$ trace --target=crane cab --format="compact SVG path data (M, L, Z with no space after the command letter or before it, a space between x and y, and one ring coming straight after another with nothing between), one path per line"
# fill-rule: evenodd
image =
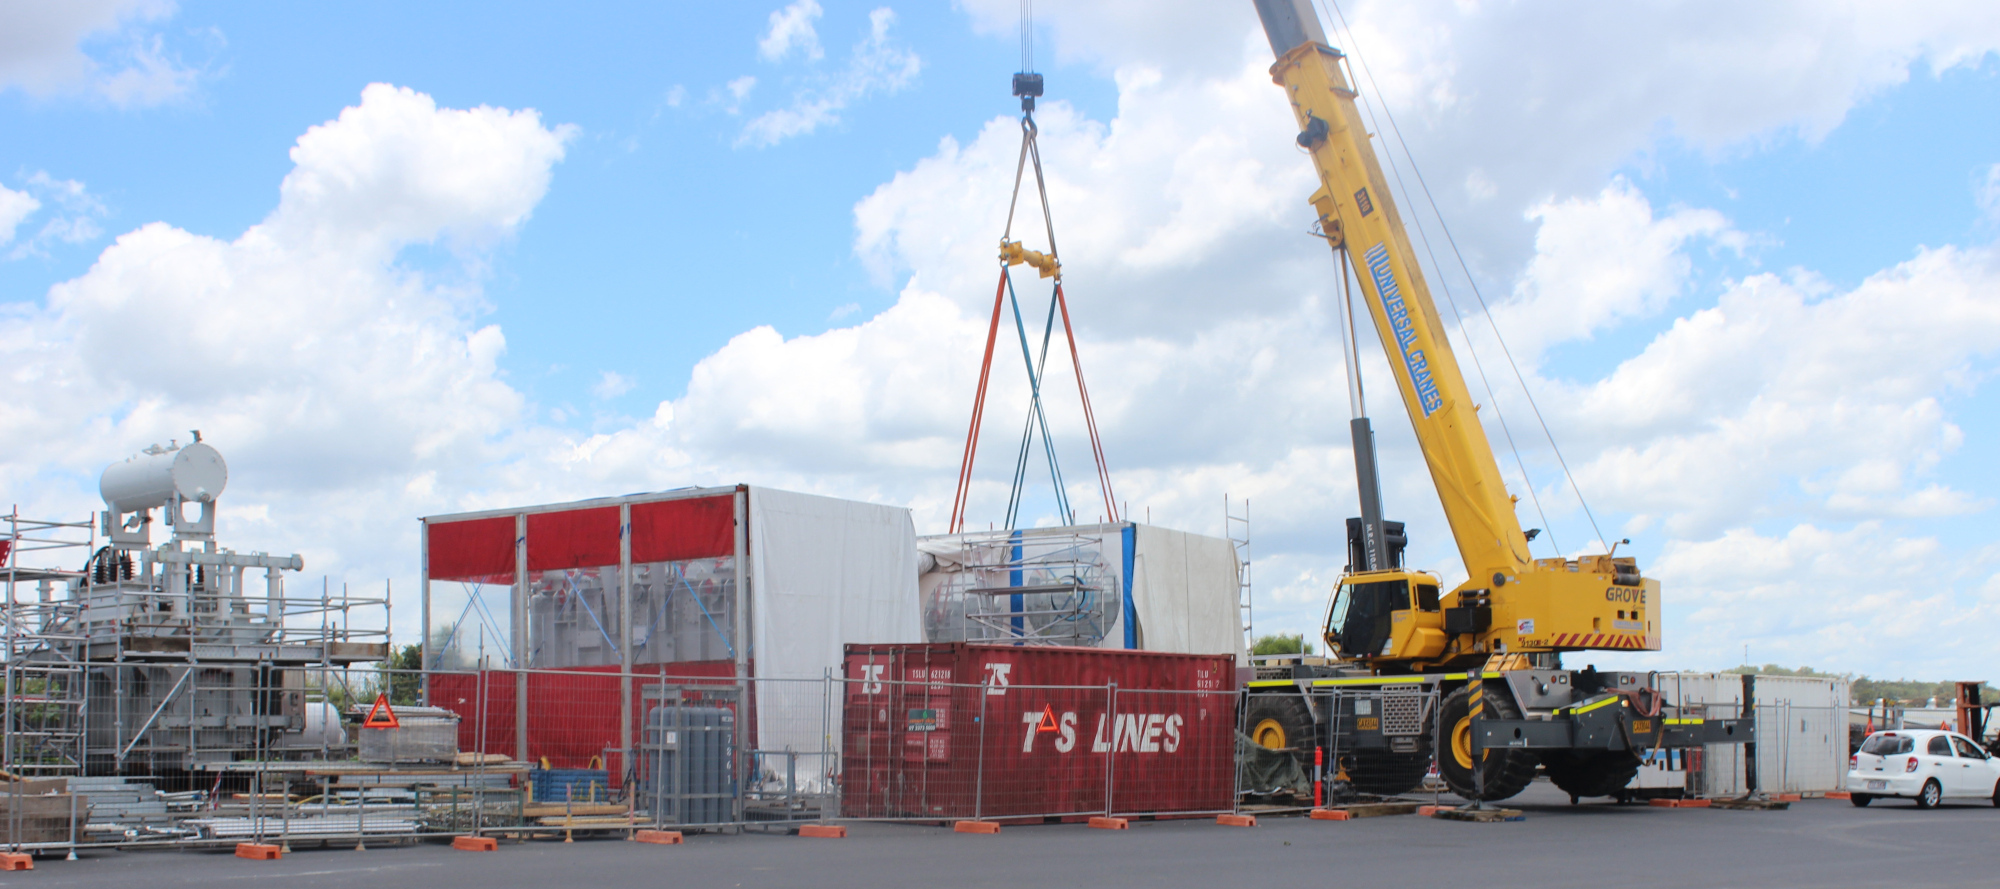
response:
M1371 664L1386 661L1417 661L1435 659L1444 653L1447 643L1439 579L1429 573L1394 570L1344 574L1330 601L1323 635L1330 655Z

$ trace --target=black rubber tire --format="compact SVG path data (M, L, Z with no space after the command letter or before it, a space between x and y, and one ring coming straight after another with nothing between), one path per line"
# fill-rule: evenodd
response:
M1539 757L1551 782L1574 798L1593 797L1611 797L1623 795L1639 768L1639 761L1628 752L1589 750L1544 750Z
M1350 786L1359 793L1383 796L1394 796L1419 788L1429 770L1431 758L1428 753L1395 753L1384 751L1355 751L1346 770Z
M1300 696L1292 695L1264 695L1251 697L1244 719L1245 732L1257 741L1257 727L1267 719L1276 723L1285 738L1279 747L1293 749L1303 765L1310 771L1310 750L1317 742L1317 730L1309 710Z
M1530 784L1535 776L1538 758L1534 752L1525 749L1497 748L1485 750L1471 768L1461 765L1453 746L1454 733L1459 725L1469 719L1472 686L1466 684L1446 697L1440 709L1436 747L1440 775L1452 793L1469 800L1492 801L1516 796ZM1485 713L1494 719L1519 719L1520 712L1495 683L1482 683Z
M1856 807L1866 807L1873 801L1874 797L1866 794L1856 793L1851 795L1850 800L1851 804Z
M1916 798L1916 804L1918 808L1927 809L1935 808L1942 800L1941 785L1933 779L1926 782L1920 790Z

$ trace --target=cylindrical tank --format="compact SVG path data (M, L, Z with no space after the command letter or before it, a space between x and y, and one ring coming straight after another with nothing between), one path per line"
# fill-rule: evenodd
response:
M101 475L100 492L105 503L115 512L128 513L155 508L165 504L177 494L185 499L203 503L213 501L226 487L227 467L220 453L207 444L196 442L180 448L168 450L150 449L106 468Z

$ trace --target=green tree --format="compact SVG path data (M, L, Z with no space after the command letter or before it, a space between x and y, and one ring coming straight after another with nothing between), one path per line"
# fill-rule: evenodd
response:
M392 706L415 705L420 701L422 658L422 647L417 644L409 644L392 654L391 658L378 668L379 680L376 687L387 690Z
M1252 644L1251 654L1259 656L1267 655L1300 654L1310 655L1315 653L1315 645L1305 641L1303 634L1271 634L1258 637Z

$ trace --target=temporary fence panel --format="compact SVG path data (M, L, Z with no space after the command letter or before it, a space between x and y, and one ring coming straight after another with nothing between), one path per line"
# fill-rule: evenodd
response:
M913 818L993 818L1101 814L1114 811L1179 812L1227 810L1233 802L1234 662L1230 656L947 643L897 646L849 645L844 689L843 812L852 817Z
M1838 677L1755 676L1754 704L1757 786L1759 792L1824 792L1841 789L1847 769L1848 750L1847 715L1848 680ZM1661 673L1658 686L1668 701L1692 715L1714 718L1736 717L1743 713L1743 675L1732 673ZM1691 793L1715 797L1745 794L1749 788L1744 744L1707 745L1691 770Z

